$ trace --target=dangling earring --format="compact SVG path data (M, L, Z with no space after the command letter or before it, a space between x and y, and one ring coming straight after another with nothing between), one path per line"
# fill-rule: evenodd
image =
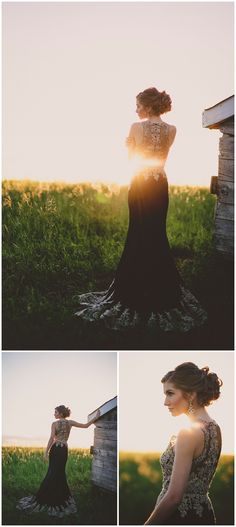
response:
M194 413L194 409L193 404L191 398L189 401L188 414L193 414Z

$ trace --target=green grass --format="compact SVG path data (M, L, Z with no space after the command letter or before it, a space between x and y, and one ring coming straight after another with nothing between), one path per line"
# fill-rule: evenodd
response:
M46 513L30 514L19 512L16 508L17 501L21 498L32 494L37 491L41 482L46 474L47 468L47 464L43 459L43 449L38 448L3 447L2 462L2 486L3 490L2 501L2 521L4 525L73 525L99 525L116 524L116 496L105 492L100 491L92 486L90 481L92 457L87 449L70 449L68 460L66 467L67 479L72 494L77 504L78 513L61 519L49 517Z
M86 291L106 289L112 280L124 246L128 222L127 187L94 186L90 184L69 185L28 182L4 181L3 186L3 284L4 314L3 321L4 349L120 349L136 349L135 336L127 337L92 330L88 332L82 321L72 318L78 307L78 294ZM220 343L218 334L213 342L207 342L208 337L212 340L212 329L204 337L203 349L215 349L219 342L219 349L232 349L232 340L229 326L232 320L232 309L229 291L232 287L232 270L229 263L219 264L215 259L212 248L213 223L215 199L206 188L180 187L171 187L167 229L170 243L177 265L185 282L200 299L209 311L214 325L217 317L224 313L226 327L221 323L223 336ZM143 348L169 349L169 342L154 343L145 341L140 343L140 334L136 340ZM175 349L193 348L190 344L180 341ZM196 349L201 349L197 342Z
M149 515L153 509L162 485L162 475L159 460L159 455L154 453L147 454L141 453L134 454L130 453L120 453L120 509L119 516L121 525L143 525ZM234 460L233 456L227 455L222 455L210 490L210 495L214 508L218 525L234 525Z

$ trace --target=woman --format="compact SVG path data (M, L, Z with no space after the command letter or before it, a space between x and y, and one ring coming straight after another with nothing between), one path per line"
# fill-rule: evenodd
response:
M70 410L63 405L61 405L55 408L54 416L57 421L53 422L51 428L51 433L44 456L47 461L49 457L49 467L46 475L37 493L33 495L22 498L18 503L17 508L25 512L46 512L51 516L55 516L60 518L66 515L76 513L77 510L75 501L71 495L67 482L65 470L68 454L67 442L72 427L87 428L98 418L100 414L98 409L96 416L89 423L83 424L66 418L70 416Z
M212 525L216 523L214 512L208 493L209 488L215 472L221 451L221 432L217 423L210 417L205 408L214 400L218 399L222 382L215 373L210 373L208 367L200 369L194 364L190 362L185 362L166 374L161 381L164 385L165 403L172 416L187 415L190 421L189 427L180 431L177 436L172 436L166 451L162 455L160 460L163 474L163 486L153 511L144 525Z
M148 88L137 95L137 113L142 122L132 124L127 142L130 157L135 157L139 169L135 174L130 186L128 195L129 215L129 225L125 247L116 271L114 279L108 290L98 293L88 293L79 296L81 309L75 314L89 321L102 320L111 328L118 329L140 325L156 327L164 331L187 331L204 323L206 319L206 314L196 299L184 286L172 258L166 232L166 219L168 207L168 183L164 167L171 146L175 138L176 128L162 120L161 115L171 110L171 98L164 92L160 92L155 88Z

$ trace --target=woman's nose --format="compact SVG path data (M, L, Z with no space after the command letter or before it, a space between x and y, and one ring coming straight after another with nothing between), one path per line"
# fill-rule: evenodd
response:
M168 406L168 402L167 397L164 402L164 406Z

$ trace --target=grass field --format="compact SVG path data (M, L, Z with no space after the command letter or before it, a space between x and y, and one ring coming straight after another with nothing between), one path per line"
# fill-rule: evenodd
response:
M3 491L2 500L2 525L9 525L112 525L117 523L116 518L116 495L100 491L92 486L90 482L92 457L87 449L70 449L68 460L66 467L67 479L72 494L77 504L78 513L61 519L51 517L44 513L26 514L16 509L17 501L22 497L30 495L37 491L41 482L46 474L47 468L47 464L43 459L43 449L14 447L3 447L2 462L2 487Z
M128 222L127 187L96 186L89 184L72 185L9 181L4 181L3 189L3 349L233 349L232 334L233 321L232 310L232 295L233 265L228 262L221 262L214 257L212 239L215 198L204 188L182 187L171 187L167 229L170 243L177 266L185 282L197 296L209 313L208 327L182 336L164 335L154 340L152 335L123 334L93 327L87 327L84 322L72 317L78 306L78 294L83 292L105 290L111 282L124 245Z
M120 508L119 517L121 525L143 525L149 515L153 509L158 495L161 489L162 479L161 469L159 461L159 455L152 453L148 454L140 453L135 454L129 453L120 453ZM233 456L227 455L223 455L220 459L219 465L210 490L210 496L215 510L217 525L234 525L234 460Z

